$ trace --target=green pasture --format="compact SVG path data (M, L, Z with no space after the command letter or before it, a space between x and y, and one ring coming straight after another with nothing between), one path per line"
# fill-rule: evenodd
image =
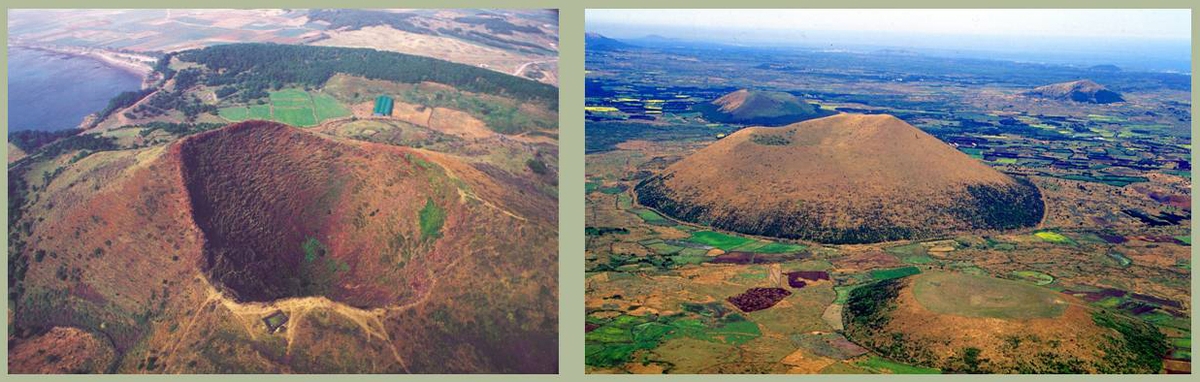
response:
M934 313L972 317L1015 319L1051 318L1061 315L1067 306L1066 301L1057 293L1052 290L1016 281L999 279L990 277L947 272L929 272L915 278L913 285L914 296L918 303Z
M727 251L732 250L737 247L753 242L754 240L747 238L729 235L717 232L709 231L699 231L692 234L688 241L689 241L717 248Z
M270 120L300 127L307 127L314 126L326 120L352 116L352 112L330 95L316 92L309 92L298 89L286 89L269 93L269 104L255 105L233 106L218 109L218 116L233 122L239 122L247 120Z

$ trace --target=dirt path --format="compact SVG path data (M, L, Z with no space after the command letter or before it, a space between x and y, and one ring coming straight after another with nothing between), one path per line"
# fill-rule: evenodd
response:
M329 311L337 314L356 324L368 339L377 338L385 342L393 357L405 372L410 372L406 362L400 354L385 326L384 321L389 313L414 307L427 301L430 293L428 292L415 301L402 305L371 309L361 309L330 300L324 297L311 297L289 298L268 303L260 302L240 303L226 296L201 276L205 285L207 297L202 301L195 313L170 347L168 357L175 358L181 345L190 338L198 322L208 316L206 309L213 304L218 304L229 312L252 340L256 342L266 329L258 324L262 318L278 310L284 312L289 317L286 337L287 349L285 354L291 355L298 330L310 313L317 310ZM175 366L181 363L170 360L166 365ZM168 371L164 367L163 374Z
M519 76L528 66L536 64L544 63L557 62L559 59L551 59L547 60L533 61L525 63L518 67L512 74L514 76Z

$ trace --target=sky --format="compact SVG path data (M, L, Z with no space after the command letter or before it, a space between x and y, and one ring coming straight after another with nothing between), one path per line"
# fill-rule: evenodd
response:
M1125 67L1190 73L1191 43L1191 10L1069 9L773 9L738 10L723 9L665 10L639 10L586 10L586 30L615 38L633 39L653 35L688 40L759 46L793 46L828 49L864 49L896 48L952 55L1034 62L1070 64L1115 64Z
M1190 35L1190 10L1136 10L1120 9L1098 10L1066 9L931 9L878 9L874 10L826 9L751 10L699 9L695 10L587 10L587 23L682 27L707 26L723 27L734 29L739 26L763 31L772 30L849 31L896 31L935 34L1008 35L1061 37L1113 37L1187 40Z

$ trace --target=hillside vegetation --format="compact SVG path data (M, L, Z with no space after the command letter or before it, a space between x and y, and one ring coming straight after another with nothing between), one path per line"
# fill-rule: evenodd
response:
M638 202L676 218L736 232L832 243L864 243L919 238L972 229L1008 229L1038 225L1044 209L1038 190L1031 183L1002 174L893 116L841 115L803 122L783 128L746 128L696 152L637 185Z
M183 61L201 64L208 68L204 81L209 86L234 85L243 91L256 92L279 88L286 84L297 84L315 87L323 84L335 74L340 73L403 83L437 82L467 91L504 96L522 100L544 102L557 106L557 87L476 67L424 57L370 49L268 44L226 44L181 53L176 57Z

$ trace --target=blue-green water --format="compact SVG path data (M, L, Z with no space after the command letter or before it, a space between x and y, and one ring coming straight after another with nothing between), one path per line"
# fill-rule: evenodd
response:
M28 130L54 131L77 127L85 116L104 109L111 98L124 91L139 90L142 78L131 72L110 66L91 58L29 49L10 47L8 59L8 89L9 131Z

